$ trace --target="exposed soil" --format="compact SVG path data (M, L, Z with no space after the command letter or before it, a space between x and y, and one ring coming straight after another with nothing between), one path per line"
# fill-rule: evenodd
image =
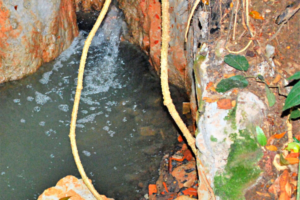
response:
M245 74L232 68L231 72L237 74L242 74L248 76L253 76L261 73L259 65L266 61L266 56L260 53L265 51L267 45L275 46L275 53L270 57L275 64L273 75L270 67L263 76L267 84L280 86L280 95L277 88L270 88L275 95L276 99L276 104L268 109L267 117L264 122L264 131L267 137L287 131L287 113L281 111L287 96L281 94L287 94L292 87L287 87L283 80L289 77L300 70L300 59L299 55L300 43L300 28L299 24L300 18L300 13L297 13L292 17L283 25L277 25L276 22L277 17L284 12L286 7L292 4L292 6L299 5L299 1L295 2L291 0L263 0L251 0L249 3L249 13L255 13L250 19L250 28L253 34L252 38L247 28L243 23L244 10L239 1L237 22L231 21L232 10L235 4L230 5L231 1L223 2L222 7L223 13L221 17L221 23L216 23L212 18L210 41L227 38L227 47L232 51L238 51L247 46L250 39L254 42L245 50L239 54L246 56L251 67ZM271 140L270 145L276 146L278 150L273 151L269 150L264 150L264 155L259 164L263 172L257 182L246 191L245 198L250 200L255 199L262 199L266 200L273 199L294 199L296 194L295 181L297 178L298 164L288 165L288 171L284 170L278 171L272 163L276 154L287 153L283 151L288 141L288 137L286 133L283 138ZM259 82L253 78L248 78L249 84L247 89L256 95L268 105L268 100L265 94L265 84ZM164 189L159 191L160 195L156 196L156 199L173 199L174 196L180 194L183 189L178 186L178 177L175 178L171 176L173 181L168 187L174 189L166 195ZM219 70L219 66L211 66L208 70L208 74L213 75L216 79L220 79L229 71ZM300 134L300 120L291 120L294 136ZM161 176L166 180L170 179L170 171L161 169ZM280 184L288 184L291 189L287 191L280 189ZM219 6L213 6L213 12L218 10ZM281 77L280 81L275 81L276 75ZM234 93L231 98L236 99L238 94ZM233 35L233 29L235 29L235 40L232 39ZM288 180L287 183L283 182L284 177ZM285 192L290 192L286 197ZM214 52L214 47L210 46ZM195 184L190 187L195 187ZM218 31L211 31L219 29ZM163 183L156 183L158 185ZM219 3L218 0L215 4Z
M264 19L254 19L261 18L256 16L250 18L250 28L253 31L254 37L251 37L245 26L243 26L242 19L243 8L240 4L236 24L232 23L236 30L235 36L236 40L232 41L232 36L233 30L230 31L229 39L227 43L228 48L232 51L238 51L244 48L248 43L250 38L254 41L247 50L239 54L245 55L250 64L252 69L247 72L247 76L259 73L259 69L257 66L266 60L258 53L264 52L267 44L272 45L275 49L275 53L272 57L275 64L275 75L265 73L264 77L266 81L271 84L275 79L276 74L283 75L286 79L296 72L300 70L300 60L299 56L300 42L300 28L299 24L300 18L300 13L297 13L289 19L287 23L282 26L281 30L279 30L280 25L275 24L277 18L285 9L289 5L293 3L299 5L299 1L295 2L290 0L279 0L271 1L251 0L249 3L249 12L257 11ZM271 143L279 149L276 151L265 150L263 158L259 164L263 171L257 183L246 192L245 199L262 199L266 200L271 199L286 199L295 198L296 190L291 183L291 196L284 198L280 187L270 189L271 186L279 185L282 180L280 177L284 170L278 171L272 163L276 154L280 154L288 141L287 134L282 138L273 140ZM277 88L273 88L272 91L276 97L276 101L275 105L269 108L266 120L264 130L268 138L275 134L281 133L287 131L286 121L287 119L287 113L281 113L286 97L282 95L280 95ZM265 93L265 84L255 81L255 79L249 79L249 86L246 88L265 101L266 105L268 105ZM227 15L223 20L221 24L220 38L228 38L228 29L230 22L231 8L228 8ZM298 164L289 165L288 172L288 184L296 180L296 174L292 172L297 172ZM293 136L299 134L300 124L300 120L292 120ZM278 83L282 93L287 93L287 89L281 79ZM268 41L277 31L277 36L273 40ZM222 77L222 72L217 74ZM234 72L238 74L243 74L236 71Z

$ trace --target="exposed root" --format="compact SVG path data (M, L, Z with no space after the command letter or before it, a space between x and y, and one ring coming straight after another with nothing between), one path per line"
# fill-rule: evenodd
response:
M288 143L294 142L293 141L292 126L292 125L290 121L290 115L288 115L286 123L287 125L288 140Z
M278 171L284 170L289 168L287 166L283 166L279 163L280 157L280 155L278 154L276 154L273 161L273 164Z
M80 159L78 152L75 135L76 123L80 97L83 86L82 86L84 70L88 51L89 47L94 36L105 16L109 7L111 0L106 0L104 4L100 14L97 20L87 38L84 46L81 58L79 69L77 85L74 102L71 120L70 129L70 134L69 134L71 145L73 156L79 172L82 178L82 179L87 187L95 197L98 200L102 200L103 198L96 190L92 184L89 180L85 172Z
M187 42L187 36L190 25L191 20L197 7L200 2L200 0L197 0L195 3L189 16L187 25L185 33L185 42Z
M233 30L233 37L232 38L234 42L235 39L236 29L237 17L239 4L239 0L237 0L236 5L235 12L235 16Z
M235 30L237 18L238 8L239 1L238 0L235 4L234 8L232 9L231 20L230 18L230 23L228 31L230 32L232 24L233 18L233 14L235 11L235 16L233 30L233 41L235 38ZM252 44L252 40L250 40L246 46L242 49L238 51L233 51L229 50L228 46L226 45L229 37L229 32L227 38L225 45L226 50L230 53L235 54L239 54L248 49L251 44ZM251 37L253 37L253 34L251 30L250 31L249 21L249 17L247 13L246 15L246 26L248 30L250 33ZM246 0L246 5L245 12L248 13L248 0Z
M226 49L229 53L238 54L242 53L244 51L251 45L252 41L251 39L246 46L242 49L238 51L233 51L229 50L229 48L227 46L225 47Z

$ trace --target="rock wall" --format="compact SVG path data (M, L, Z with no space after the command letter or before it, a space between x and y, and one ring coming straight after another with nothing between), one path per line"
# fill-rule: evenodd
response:
M160 73L160 60L161 38L161 4L159 0L139 0L135 1L131 0L118 0L119 6L124 12L126 21L128 25L131 36L130 40L141 47L150 57L150 62L158 74ZM188 1L174 0L170 0L170 16L171 20L170 29L170 33L169 64L168 62L169 70L169 78L170 82L181 88L185 88L189 93L190 83L190 79L188 75L186 53L184 49L184 35L188 14Z
M73 40L78 34L78 30L76 22L75 6L67 0L45 0L41 1L35 0L16 0L12 1L6 0L0 0L0 83L2 82L19 79L36 71L44 62L48 62L56 58L63 50L67 49Z
M100 11L105 1L106 0L73 0L75 1L76 11L77 12L82 11L87 12L93 10Z
M89 200L97 200L89 190L82 180L83 179L78 179L75 177L70 175L60 179L56 185L56 186L47 189L39 196L38 200L60 199L64 199ZM102 199L105 200L114 200L103 195L101 195Z
M160 74L160 60L161 38L161 4L159 0L117 0L111 2L118 4L119 8L124 12L129 31L129 35L126 39L142 48L149 56L149 60L153 68L157 74ZM185 89L190 94L191 82L190 74L188 69L187 52L184 48L184 35L187 23L188 16L191 6L188 1L174 0L170 0L170 13L171 23L170 32L169 65L169 81L179 87ZM81 11L85 12L96 11L100 11L105 0L92 1L94 0L75 0L76 10L77 12Z

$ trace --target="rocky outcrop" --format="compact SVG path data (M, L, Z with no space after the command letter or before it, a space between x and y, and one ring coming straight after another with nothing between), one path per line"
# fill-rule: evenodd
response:
M129 31L129 35L125 38L131 42L139 46L146 52L149 57L149 60L154 70L160 75L160 60L161 38L161 4L159 0L117 0L119 8L124 12ZM184 48L184 33L186 28L188 16L187 10L190 8L189 1L174 0L170 0L170 19L171 17L170 33L169 66L169 78L170 82L181 88L185 88L189 94L191 84L190 77L191 73L189 73L187 57L188 52ZM76 12L82 16L82 13L100 11L105 0L91 1L93 0L75 0Z
M141 47L149 56L150 62L158 74L160 73L160 60L161 38L161 4L159 0L140 0L136 1L128 0L119 0L119 6L123 11L125 15L125 19L128 24L129 31L131 34L130 40ZM170 16L171 20L170 29L170 36L169 61L168 65L169 69L169 78L170 82L181 88L186 88L189 92L190 84L190 80L188 75L186 51L184 49L184 35L188 14L186 11L188 8L188 2L179 0L170 0Z
M78 29L76 23L75 6L67 0L46 0L41 2L32 0L26 0L22 1L0 1L0 70L0 82L19 79L34 72L45 62L49 62L58 56L63 50L67 49L73 40L78 34Z
M96 199L93 195L88 189L82 180L77 178L73 176L67 176L58 181L58 182L55 187L52 187L47 189L39 196L38 200L60 199L64 199L77 200L88 200L86 199L92 200L96 200ZM105 200L113 200L113 199L105 197L106 196L101 195L102 199Z

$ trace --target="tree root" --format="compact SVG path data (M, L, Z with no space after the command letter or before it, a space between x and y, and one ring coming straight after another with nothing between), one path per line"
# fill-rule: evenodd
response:
M200 2L200 0L197 0L195 3L189 16L187 25L185 35L185 42L187 42L187 36L190 25L191 20L197 7Z

